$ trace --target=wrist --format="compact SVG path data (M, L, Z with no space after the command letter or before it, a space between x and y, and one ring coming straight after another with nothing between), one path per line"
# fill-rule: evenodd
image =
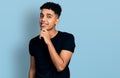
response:
M48 46L52 44L51 40L47 41L46 43Z

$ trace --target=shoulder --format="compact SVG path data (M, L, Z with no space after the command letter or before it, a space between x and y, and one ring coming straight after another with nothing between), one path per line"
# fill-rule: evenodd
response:
M74 35L71 33L66 32L62 32L60 31L62 37L65 38L74 38Z
M33 37L30 41L30 43L31 43L35 42L39 40L39 36L37 36Z
M73 34L66 32L62 32L62 37L63 43L62 41L63 46L63 50L68 50L72 52L74 52L75 44L75 40Z

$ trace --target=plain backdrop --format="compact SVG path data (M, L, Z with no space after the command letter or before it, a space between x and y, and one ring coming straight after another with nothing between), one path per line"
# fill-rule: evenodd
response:
M60 18L60 22L57 26L57 29L63 31L69 32L75 35L76 45L75 51L72 58L69 66L70 68L71 74L71 78L120 78L120 1L118 0L65 0L0 0L0 78L27 78L28 76L28 72L30 64L28 47L29 43L29 40L39 34L39 14L40 12L39 7L45 2L49 1L53 1L59 3L62 7L63 9L62 14Z

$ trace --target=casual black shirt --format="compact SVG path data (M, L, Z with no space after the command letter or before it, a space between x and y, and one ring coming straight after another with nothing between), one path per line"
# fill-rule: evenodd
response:
M39 36L36 37L30 40L29 49L30 55L35 57L36 72L35 77L36 78L70 78L70 74L68 64L63 71L59 72L58 73L50 57L49 52L47 46L44 41L43 39L39 39ZM52 42L58 54L60 54L61 50L67 50L73 52L74 52L75 45L74 36L72 34L64 32L59 31L55 37L51 39Z

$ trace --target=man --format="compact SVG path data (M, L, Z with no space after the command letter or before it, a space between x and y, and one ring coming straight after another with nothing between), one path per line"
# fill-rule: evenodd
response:
M75 45L74 38L72 34L65 32L57 31L55 27L58 24L60 15L62 10L59 4L57 4L52 2L48 2L44 4L40 7L41 12L40 15L40 26L41 30L40 34L36 37L30 40L29 48L30 54L30 61L31 59L29 74L29 78L70 78L70 74L68 65L69 65L70 60L74 51Z

